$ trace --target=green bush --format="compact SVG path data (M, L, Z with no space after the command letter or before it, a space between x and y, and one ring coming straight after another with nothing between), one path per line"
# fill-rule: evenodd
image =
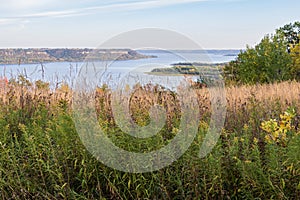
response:
M224 72L225 78L228 83L254 84L259 83L269 83L295 79L299 81L300 73L299 61L300 57L299 51L300 33L300 22L296 22L287 24L277 29L275 34L265 36L254 48L247 46L246 51L241 51L236 60L232 61L224 67Z
M227 80L231 80L240 83L248 84L265 83L271 83L277 81L282 81L291 79L291 72L292 60L286 49L286 43L283 37L279 35L275 35L271 36L266 36L262 39L260 43L253 48L248 46L246 50L241 52L238 56L236 60L231 62L224 68L224 72Z

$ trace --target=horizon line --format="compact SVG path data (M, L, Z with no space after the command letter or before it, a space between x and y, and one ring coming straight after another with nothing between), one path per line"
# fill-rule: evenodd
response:
M176 49L172 48L164 48L166 49L158 48L154 48L136 49L128 47L113 47L107 48L89 47L0 47L0 50L9 49L96 49L127 49L139 51L148 50L172 50L177 51L175 50L188 51L206 50L243 50L246 48L203 48L199 49L177 48Z

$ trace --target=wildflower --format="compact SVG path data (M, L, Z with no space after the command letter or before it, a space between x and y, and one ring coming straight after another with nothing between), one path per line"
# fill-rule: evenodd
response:
M250 127L246 124L245 123L243 128L246 132L249 128Z
M278 123L276 119L270 119L269 121L265 121L261 123L261 129L265 131L267 134L265 137L266 142L270 143L274 143L280 144L283 146L287 145L286 144L287 138L287 133L293 129L292 125L292 121L295 116L296 116L295 111L294 109L289 108L287 111L280 115L280 122L279 120Z
M265 138L266 142L271 143L272 143L272 139L270 135L266 135Z
M206 122L201 120L199 123L200 127L204 129L208 129L209 127L209 126Z
M277 120L275 119L271 119L268 121L262 122L261 127L264 131L269 132L273 132L278 129L278 127Z
M234 137L234 142L237 143L238 141L238 137Z
M256 145L258 143L258 139L255 137L254 137L253 141Z

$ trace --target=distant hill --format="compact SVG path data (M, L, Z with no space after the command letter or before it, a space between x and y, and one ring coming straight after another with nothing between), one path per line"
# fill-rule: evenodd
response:
M19 49L0 49L0 64L31 64L35 63L58 62L82 62L87 58L94 61L121 60L130 60L148 58L154 57L141 54L133 50L129 49L90 49L86 48L82 49L61 49L39 48Z

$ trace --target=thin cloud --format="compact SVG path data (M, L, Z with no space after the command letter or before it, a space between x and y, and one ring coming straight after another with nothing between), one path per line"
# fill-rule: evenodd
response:
M16 19L2 18L0 20L0 25L7 25L15 23L21 20Z
M0 24L14 23L20 20L35 18L68 17L78 16L83 15L88 15L95 14L101 12L127 11L134 10L138 10L170 6L178 4L185 4L197 2L203 2L209 0L161 0L139 1L124 1L110 1L111 4L96 6L87 7L76 9L67 9L59 11L58 10L54 11L49 11L30 14L20 16L5 18L0 19Z
M4 0L0 0L1 8L3 10L20 10L30 8L40 8L45 7L52 3L59 3L59 0L8 0L10 1Z
M56 17L71 16L75 14L76 14L80 13L75 10L67 10L63 11L51 11L36 13L28 15L24 15L19 18L33 18L50 17Z
M104 10L108 9L108 11L112 11L117 9L120 10L135 10L148 9L152 8L159 7L171 6L177 4L184 4L196 2L201 2L206 1L208 0L152 0L152 1L132 2L127 2L114 4L103 6L98 6L86 8L83 9L83 11L93 10L97 11L100 10Z

